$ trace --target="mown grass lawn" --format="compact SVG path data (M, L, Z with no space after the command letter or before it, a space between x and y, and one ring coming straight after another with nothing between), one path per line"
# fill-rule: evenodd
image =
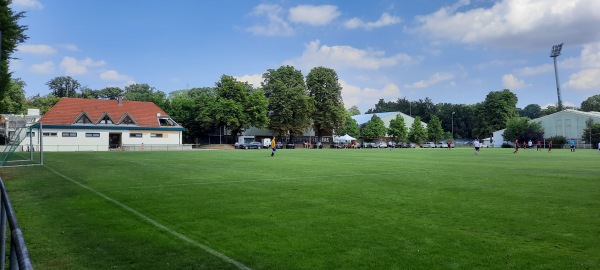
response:
M521 151L514 156L511 149L483 149L477 157L470 149L394 149L336 150L281 149L272 159L269 150L240 150L161 152L99 152L45 153L45 166L17 168L2 168L1 172L24 234L34 267L40 269L433 269L600 269L600 153L592 150L582 150L572 153L567 150L539 151Z

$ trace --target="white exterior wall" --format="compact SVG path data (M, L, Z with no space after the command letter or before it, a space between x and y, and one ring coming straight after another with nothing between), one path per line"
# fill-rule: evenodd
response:
M555 136L563 136L568 139L580 140L586 126L585 122L591 117L596 122L600 121L600 118L588 113L571 110L565 110L554 114L531 120L531 121L540 123L544 131L544 137L547 138Z
M34 128L35 135L32 140L35 148L39 148L40 143L39 136L46 133L52 134L56 132L56 136L43 136L42 140L45 151L51 152L62 151L109 151L109 135L112 133L121 133L121 143L123 146L128 145L145 145L149 147L152 145L182 145L182 132L174 130L118 130L96 129L61 129L43 128L42 134L38 134L38 130ZM77 137L63 137L64 132L73 133L77 133ZM29 143L29 139L27 138L20 144L24 147L28 147ZM86 137L86 133L97 133L100 137ZM130 133L141 133L143 137L131 137ZM162 134L162 137L151 136L153 134Z

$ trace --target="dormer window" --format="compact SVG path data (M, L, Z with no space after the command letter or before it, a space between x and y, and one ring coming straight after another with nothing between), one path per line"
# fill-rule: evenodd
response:
M82 124L86 125L93 124L93 123L88 115L84 112L79 116L75 122L75 124Z
M158 118L160 126L178 126L178 125L175 121L170 118Z
M129 114L125 114L120 122L121 125L137 125L134 120L133 120Z
M114 124L114 122L111 117L107 114L105 113L100 119L97 124Z

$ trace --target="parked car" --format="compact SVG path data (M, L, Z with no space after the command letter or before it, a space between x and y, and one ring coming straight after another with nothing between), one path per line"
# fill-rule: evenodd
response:
M295 144L291 142L287 142L285 148L288 149L295 149Z
M436 144L436 148L448 148L448 143L446 142L439 142ZM451 148L454 148L455 147L453 143L450 144Z
M400 147L403 148L416 148L416 144L408 142L402 142L401 144L400 142Z
M246 149L262 149L263 147L262 143L258 142L252 142L248 144Z
M375 142L375 147L378 148L387 148L388 144L387 146L386 142L380 141L376 143Z
M392 141L389 141L387 144L388 148L396 148L397 146L396 142Z
M242 143L238 144L236 146L237 149L248 149L248 144Z
M421 148L434 148L436 147L435 143L431 142L425 142L421 144Z
M371 142L364 142L363 144L365 149L366 148L375 148L377 147L376 144L377 143Z

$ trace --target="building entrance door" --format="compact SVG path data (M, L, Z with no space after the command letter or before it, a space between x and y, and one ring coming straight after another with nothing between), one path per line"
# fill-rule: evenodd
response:
M122 144L122 133L109 133L109 149L116 149L121 148Z

